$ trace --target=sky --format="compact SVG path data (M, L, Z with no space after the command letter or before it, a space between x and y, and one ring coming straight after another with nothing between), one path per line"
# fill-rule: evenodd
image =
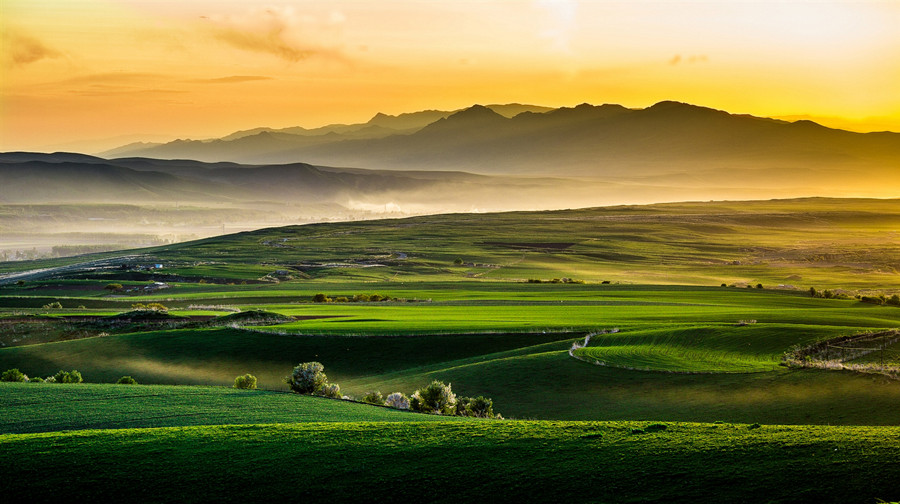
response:
M378 112L393 114L428 109L454 110L476 104L525 103L552 107L610 103L639 108L664 100L676 100L740 113L794 119L811 118L829 126L862 131L900 130L900 1L721 1L459 0L305 0L283 1L201 0L1 0L0 5L0 150L74 150L90 153L138 140L165 141L177 138L210 138L253 127L321 126L330 123L362 123Z

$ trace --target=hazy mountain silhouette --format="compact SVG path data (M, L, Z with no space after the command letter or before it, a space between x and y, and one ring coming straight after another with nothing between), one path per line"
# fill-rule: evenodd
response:
M318 165L362 167L372 169L449 170L498 175L539 175L602 178L645 178L678 176L721 171L732 174L730 185L735 187L768 182L774 174L802 185L804 178L820 174L827 179L815 182L866 184L873 175L895 179L900 152L900 133L861 133L827 128L809 121L792 122L742 115L667 100L644 109L630 109L617 105L582 105L551 110L519 105L476 106L455 112L427 111L396 116L376 115L366 125L381 129L367 131L361 126L315 135L298 135L266 131L235 139L201 142L179 141L139 151L144 155L165 158L187 158L215 161L225 160L262 164L303 162Z

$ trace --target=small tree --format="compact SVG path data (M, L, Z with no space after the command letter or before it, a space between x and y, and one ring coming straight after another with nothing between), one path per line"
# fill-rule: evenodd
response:
M257 389L257 378L250 373L241 376L238 376L235 378L233 388L240 389Z
M324 367L321 363L313 361L299 364L293 370L291 375L286 377L285 381L290 387L293 392L304 394L311 394L315 392L327 383L327 378L324 372Z
M817 295L817 291L814 286L809 288L809 293L811 297L816 297Z
M457 266L462 266L464 263L462 259L460 258L458 258L454 260L453 264Z
M415 411L443 415L453 415L455 411L457 399L451 388L451 385L435 380L425 388L416 390L410 399L410 408Z
M384 399L380 391L371 391L363 396L362 401L369 404L380 405L384 405L385 403Z
M389 395L385 400L386 405L393 408L398 409L406 410L410 408L410 401L403 393L399 392L394 392Z
M125 375L127 376L122 376L115 384L135 385L137 384L137 382L133 377L129 376Z
M25 382L29 381L28 376L24 374L17 368L13 368L5 371L0 376L0 381L5 382Z
M114 291L119 291L123 289L124 288L122 284L118 283L109 283L111 284L107 284L104 288L105 290Z

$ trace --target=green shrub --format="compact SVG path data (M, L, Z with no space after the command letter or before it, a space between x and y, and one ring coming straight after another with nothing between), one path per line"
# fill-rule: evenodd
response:
M648 426L643 429L647 432L654 432L663 431L667 429L667 425L665 424L659 423L655 423Z
M71 383L75 384L84 382L81 373L76 370L73 370L68 372L61 370L52 377L53 378L52 383L64 383L68 384Z
M119 291L123 289L124 287L122 284L118 283L109 283L111 284L107 284L104 288L106 290L115 291Z
M460 416L467 416L481 418L494 418L498 416L494 414L492 400L483 396L479 396L474 398L468 397L461 397L457 398L456 410L456 414Z
M317 293L317 294L313 296L313 302L318 303L324 303L331 302L331 300L326 294L322 293Z
M380 391L372 391L365 394L362 399L362 402L370 404L379 405L384 405L385 403L384 398Z
M464 262L461 258L458 258L454 260L453 264L456 266L461 266L465 263Z
M421 412L442 415L452 415L455 413L457 400L451 389L451 385L435 380L425 388L416 390L410 399L410 409Z
M127 376L122 376L115 384L135 385L137 384L137 382L133 377L129 376L125 375Z
M34 383L43 383L46 381L42 378L40 377L36 377L28 380L29 382Z
M249 373L241 376L238 376L235 378L233 388L240 389L257 389L257 378Z
M320 395L324 397L332 398L337 399L341 399L342 397L339 385L335 383L325 383L315 391L316 395Z
M291 375L284 380L290 387L293 392L304 394L311 394L315 392L327 383L327 378L324 372L324 366L318 362L308 362L299 364L293 370Z
M887 300L887 304L895 306L900 306L900 295L894 294Z
M0 376L0 381L5 382L25 382L29 381L28 376L24 374L17 368L13 368L5 371Z
M345 296L338 296L333 299L334 302L344 303L349 302L349 298Z
M60 302L56 301L45 305L43 305L43 309L59 309L63 308Z

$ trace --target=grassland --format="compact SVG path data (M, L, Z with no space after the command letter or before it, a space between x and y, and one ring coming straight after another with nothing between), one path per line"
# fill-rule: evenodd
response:
M5 496L27 496L36 501L107 498L114 500L169 502L232 502L313 499L329 502L419 500L434 502L457 502L492 495L504 500L570 502L808 502L839 503L898 499L899 466L891 462L897 451L898 428L770 426L674 423L654 432L645 422L580 422L398 423L346 422L108 430L0 436L6 469ZM89 464L92 469L72 478L73 465Z
M419 414L317 397L258 390L242 390L220 387L94 384L64 385L18 383L2 383L0 389L0 434L50 432L57 431L165 427L205 425L283 423L311 422L412 421L421 422L458 420L453 418Z
M4 386L1 441L8 454L41 453L34 463L48 468L65 462L45 446L61 446L90 460L109 460L110 466L98 475L104 490L138 497L153 490L134 480L120 464L157 454L174 465L140 462L141 471L175 482L162 500L192 499L185 489L201 483L207 496L321 496L330 488L338 500L358 496L398 499L395 481L452 489L427 500L449 500L501 486L511 497L561 496L573 501L633 502L667 498L673 501L828 502L897 500L895 468L882 462L895 447L900 382L877 374L781 367L782 356L794 348L853 335L900 327L900 307L864 303L852 296L898 292L900 201L810 199L772 202L675 204L555 212L441 216L269 229L151 249L40 262L2 264L0 283L0 369L16 367L32 376L46 376L60 369L78 369L88 382L109 384L126 373L149 385L133 388L103 385L76 387L29 384ZM355 398L371 390L409 393L435 379L451 383L456 394L493 397L495 410L509 418L542 420L431 426L407 413L287 395L281 380L298 361L324 362L329 379ZM136 303L163 303L169 315L146 319L122 315ZM235 492L257 465L277 468L258 489ZM249 371L266 391L239 392L221 388ZM314 481L298 492L286 468L300 463ZM631 435L647 422L668 422L666 432ZM187 446L210 461L187 471ZM254 320L233 315L261 309L273 315ZM807 288L828 289L836 298L811 297ZM353 296L377 294L390 300L353 302ZM72 495L91 495L90 479ZM42 489L51 497L59 486L50 480ZM588 346L568 352L592 333ZM312 302L320 292L334 301Z

